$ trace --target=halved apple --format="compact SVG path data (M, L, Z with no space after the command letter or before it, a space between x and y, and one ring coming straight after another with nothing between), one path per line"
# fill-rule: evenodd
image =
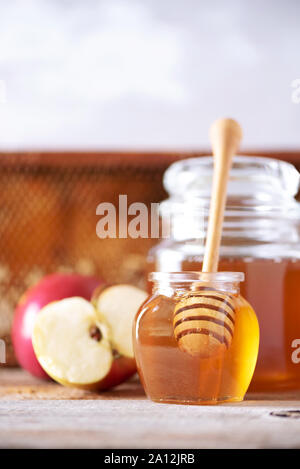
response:
M47 374L63 385L77 387L90 390L105 390L121 383L133 375L136 371L136 365L133 352L132 339L132 326L134 317L140 306L147 297L146 293L135 287L128 285L117 285L99 289L93 299L94 304L80 297L73 297L51 303L44 307L37 316L34 324L32 340L34 351L40 364Z
M113 348L123 357L134 358L132 338L132 329L134 318L139 308L148 296L147 293L137 287L124 284L126 285L117 285L101 288L98 296L93 295L93 301L97 310L99 322L104 319L110 327L111 333L111 340Z
M66 386L72 386L87 389L101 389L110 385L106 380L112 369L114 359L110 339L109 327L97 318L95 309L91 303L81 297L73 297L54 302L44 307L36 318L33 333L33 347L39 362L45 371L55 380Z
M12 327L12 339L14 351L19 364L25 369L33 375L39 378L49 379L49 377L41 367L34 352L32 344L32 334L36 316L40 313L41 309L51 302L77 296L90 300L96 287L104 284L103 280L93 276L86 276L73 273L69 274L63 273L55 273L46 276L35 285L27 290L22 296L19 301L15 311Z

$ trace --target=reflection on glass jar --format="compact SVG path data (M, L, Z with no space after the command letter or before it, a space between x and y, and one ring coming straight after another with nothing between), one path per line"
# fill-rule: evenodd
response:
M230 178L221 247L219 271L237 271L245 273L245 281L241 286L242 295L253 305L258 317L261 335L260 347L258 361L250 389L252 391L262 391L293 390L300 389L300 365L296 347L300 340L300 204L295 199L299 186L299 174L293 166L285 162L268 158L237 156L234 160ZM149 253L149 271L181 271L201 270L210 197L212 170L212 157L204 157L180 161L172 165L165 173L164 184L171 197L161 204L162 217L171 221L170 229L171 233L170 239L165 239Z
M242 401L251 380L257 359L259 339L259 330L256 316L251 306L240 294L239 283L244 277L243 273L231 272L210 274L193 272L177 273L161 273L150 273L150 280L153 284L153 293L137 314L134 327L134 347L138 370L147 395L154 401L161 402L195 404L214 404L220 402Z

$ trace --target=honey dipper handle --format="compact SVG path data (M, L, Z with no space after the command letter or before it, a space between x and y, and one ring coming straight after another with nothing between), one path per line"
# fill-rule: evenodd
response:
M218 119L211 125L210 134L214 159L214 166L212 190L205 250L202 269L203 272L217 272L218 268L219 251L227 192L227 186L232 159L238 148L242 135L242 131L240 126L235 120L229 119Z

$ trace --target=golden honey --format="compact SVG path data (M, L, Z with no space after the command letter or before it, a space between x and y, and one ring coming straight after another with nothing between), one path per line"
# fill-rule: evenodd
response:
M203 282L201 279L202 273L154 273L151 278L154 282L153 294L137 314L134 327L134 346L139 374L147 395L153 400L159 402L190 404L215 404L221 402L233 402L242 400L247 390L253 374L257 357L259 341L259 328L255 313L251 306L239 293L239 282L235 279L240 278L238 273L233 273L204 274L211 279ZM174 331L174 316L177 307L182 301L204 288L213 291L217 294L230 295L235 314L232 337L228 347L219 348L215 353L193 354L181 348ZM206 340L207 351L214 345L214 335L206 334ZM224 280L215 281L219 278Z
M236 271L245 273L245 281L240 284L240 292L251 304L255 310L259 322L260 334L260 342L258 358L254 374L248 391L255 392L272 392L293 391L300 390L300 261L296 259L257 259L253 258L239 259L230 259L220 259L219 267L221 271ZM201 260L193 259L182 262L181 267L183 271L201 270L202 264ZM151 264L150 270L155 270Z
M297 194L299 200L300 174L292 165L283 161L260 157L242 156L234 157L230 176L220 251L219 270L241 272L245 273L245 282L241 282L241 294L248 300L255 310L260 325L260 344L257 364L249 390L254 392L275 393L300 391L300 202L294 198ZM207 225L207 220L211 194L211 182L213 166L212 157L202 157L177 162L169 167L164 176L164 184L169 196L160 206L162 221L169 226L169 234L152 248L148 255L149 271L201 271Z

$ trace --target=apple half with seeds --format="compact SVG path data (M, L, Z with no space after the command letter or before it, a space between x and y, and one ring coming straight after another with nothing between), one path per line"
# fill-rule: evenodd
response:
M60 383L66 386L78 387L89 390L105 390L121 383L133 375L136 371L136 365L133 352L132 339L132 326L135 315L141 305L147 297L146 293L138 288L127 285L118 285L101 288L99 293L93 299L93 303L79 297L68 298L49 304L43 308L37 316L35 321L32 340L34 351L40 364L47 374Z
M90 300L97 286L104 284L103 280L93 276L85 276L77 274L71 274L55 273L46 276L23 294L19 301L15 311L12 327L12 338L15 355L20 365L34 376L45 379L49 379L49 377L42 368L39 363L34 352L32 342L32 337L33 329L36 317L44 306L52 302L72 297L81 297L87 300Z
M139 308L148 296L146 292L134 286L123 284L125 285L115 285L100 289L100 295L93 295L92 300L97 310L99 318L104 318L110 328L112 345L114 349L119 355L133 359L134 355L132 337L132 330L134 318Z
M109 337L109 328L103 323L98 321L95 309L89 301L79 297L72 297L48 304L40 312L35 321L32 340L34 351L42 368L56 381L67 386L81 387L87 389L100 389L103 380L110 372L113 362L113 354Z

